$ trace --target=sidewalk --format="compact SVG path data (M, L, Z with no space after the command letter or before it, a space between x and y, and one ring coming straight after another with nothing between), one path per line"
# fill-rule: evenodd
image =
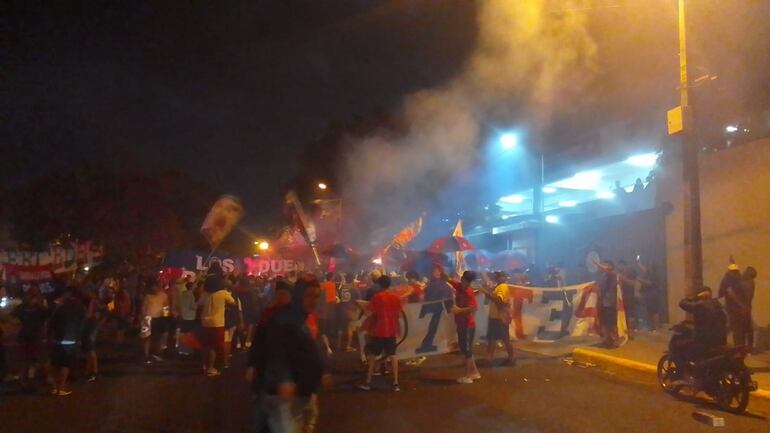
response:
M648 374L656 375L658 361L667 348L671 334L670 330L656 333L644 332L638 332L634 340L617 349L606 349L593 346L584 346L573 348L572 357L580 361L589 362L599 365L625 368ZM746 358L746 365L754 371L752 378L758 382L759 389L751 395L770 399L770 353L765 352L760 354L750 356Z

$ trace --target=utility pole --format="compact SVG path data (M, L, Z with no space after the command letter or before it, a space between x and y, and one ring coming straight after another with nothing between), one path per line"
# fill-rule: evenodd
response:
M681 148L683 177L682 181L683 195L682 203L684 219L683 223L684 235L684 268L687 294L691 294L699 291L703 284L702 269L702 251L699 172L698 157L698 148L694 131L694 120L693 111L689 101L689 85L687 63L686 28L685 0L678 0L678 15L680 74L680 106L669 112L669 134L679 133L681 140Z

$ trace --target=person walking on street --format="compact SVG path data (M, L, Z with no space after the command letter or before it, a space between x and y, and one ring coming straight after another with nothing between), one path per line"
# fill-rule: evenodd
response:
M513 346L510 338L509 327L512 320L512 316L510 311L511 305L511 299L510 288L506 282L507 277L505 273L499 271L494 273L494 279L495 287L491 292L484 287L480 291L490 300L487 336L487 356L489 364L492 365L494 361L494 356L498 340L502 343L506 350L508 357L504 365L516 365Z
M45 322L50 314L44 298L40 290L37 286L32 286L27 292L23 303L18 306L14 309L13 314L20 322L20 328L18 332L17 339L24 364L24 368L21 375L22 384L24 388L30 388L34 387L34 382L39 361L40 350L44 334Z
M112 312L116 327L115 342L120 347L125 341L125 335L131 325L131 315L132 307L131 296L126 288L125 280L118 283L117 286L114 297L114 308Z
M338 334L337 343L337 347L347 352L356 352L352 345L355 330L358 309L356 303L360 298L359 290L353 284L353 277L350 273L347 278L343 277L340 282L338 295L340 302L337 306L337 314L336 312Z
M227 305L235 306L235 301L231 294L225 289L223 272L218 262L213 262L209 267L204 286L204 292L197 303L201 310L201 324L203 328L203 340L205 363L204 367L206 376L211 377L221 375L216 367L217 357L224 361L225 347L225 309Z
M296 295L301 297L292 301L290 287L282 281L276 284L276 302L263 316L255 331L254 338L249 354L249 366L246 379L251 381L255 395L254 433L313 433L318 416L318 396L324 377L323 357L319 351L308 320L324 295L318 281L308 281Z
M82 336L87 314L86 308L74 295L74 287L66 287L58 301L58 305L54 310L48 323L48 336L51 343L50 364L51 362L50 381L52 385L51 394L58 396L67 396L73 392L67 388L68 375L77 358L77 346Z
M149 334L144 337L143 345L144 349L144 363L149 365L152 361L151 357L158 361L162 361L164 359L159 355L161 343L164 337L168 333L167 321L170 311L170 302L167 293L161 288L162 282L152 276L147 282L147 290L142 303L141 316Z
M366 307L372 314L373 323L369 332L369 339L366 345L365 350L368 366L364 384L359 385L359 389L367 391L371 390L371 383L377 362L377 357L381 355L391 359L391 363L393 379L392 388L396 392L400 391L398 368L398 361L395 356L396 348L396 340L399 334L399 318L403 310L401 297L388 290L391 283L390 277L382 274L377 281L380 290L376 292Z
M473 383L473 381L481 379L481 376L477 368L473 354L473 343L476 325L474 315L478 307L473 289L471 285L476 278L476 273L472 271L465 271L462 276L459 282L453 284L456 292L455 297L455 305L452 311L454 315L456 324L459 349L465 360L465 375L457 380L458 383L465 384Z
M235 339L237 342L237 335L242 334L244 328L243 311L242 304L239 298L233 296L233 292L230 290L233 286L226 284L228 288L226 291L232 295L235 302L234 304L227 304L225 307L225 331L223 361L223 367L226 369L230 367L230 359Z

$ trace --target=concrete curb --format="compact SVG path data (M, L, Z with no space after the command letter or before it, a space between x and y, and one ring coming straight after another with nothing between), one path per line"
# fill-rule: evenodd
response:
M656 377L657 373L657 366L637 361L610 355L584 348L574 348L572 354L573 358L580 361L593 363L599 365L610 365L617 366L644 373L649 373ZM752 397L757 397L765 399L770 399L770 390L763 389L759 389L751 394Z

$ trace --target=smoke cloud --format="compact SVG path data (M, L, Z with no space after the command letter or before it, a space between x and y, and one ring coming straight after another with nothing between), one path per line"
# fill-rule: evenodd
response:
M399 114L408 132L396 136L386 131L348 143L350 148L342 175L345 199L357 207L351 225L369 235L372 228L384 226L394 230L429 207L452 177L471 168L478 159L478 147L488 119L502 119L506 122L526 123L531 130L538 130L548 125L550 119L563 103L581 96L593 77L596 46L587 30L586 16L579 10L580 1L559 1L557 12L551 2L544 0L513 1L509 0L488 0L479 3L477 11L478 31L476 47L459 74L444 85L410 94L404 98ZM386 239L369 239L379 243Z

